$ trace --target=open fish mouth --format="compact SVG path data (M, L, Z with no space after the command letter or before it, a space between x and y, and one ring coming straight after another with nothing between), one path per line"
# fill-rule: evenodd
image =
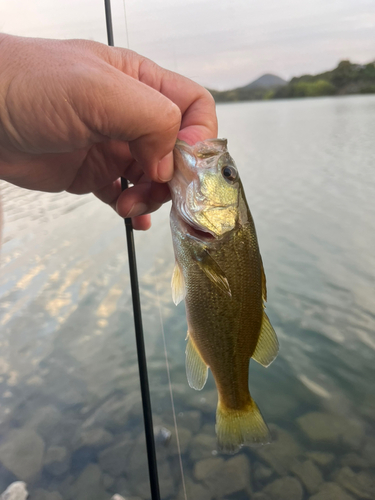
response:
M206 241L212 241L216 239L216 235L215 237L211 232L207 231L201 229L196 226L192 226L191 224L187 224L187 225L189 229L189 233L190 235L195 237L198 239Z

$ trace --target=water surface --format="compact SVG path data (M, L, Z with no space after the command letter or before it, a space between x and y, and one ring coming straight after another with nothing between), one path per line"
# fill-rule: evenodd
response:
M375 332L375 142L375 96L346 97L228 104L218 106L220 136L228 138L230 152L237 162L256 226L267 277L268 295L267 312L280 339L280 355L268 369L251 362L250 389L272 430L274 443L258 449L243 448L237 456L222 455L217 451L214 424L217 398L212 376L201 393L190 389L185 378L184 357L186 323L183 303L176 308L171 300L170 279L174 263L167 206L154 215L152 230L136 235L136 242L153 409L155 425L173 433L167 445L159 438L157 446L162 499L182 499L181 480L164 353L162 329L165 333L188 497L195 500L223 499L304 500L375 498L375 395L374 386ZM0 298L0 489L17 479L26 480L33 500L108 499L115 493L138 500L149 497L125 238L122 220L92 196L30 192L2 183L2 198L5 222L1 259Z

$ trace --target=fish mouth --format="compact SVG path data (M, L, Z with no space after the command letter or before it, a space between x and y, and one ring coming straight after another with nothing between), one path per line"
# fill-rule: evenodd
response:
M188 233L192 236L200 240L208 241L212 241L216 240L216 237L210 232L199 229L195 226L193 226L185 221L186 224L188 228Z

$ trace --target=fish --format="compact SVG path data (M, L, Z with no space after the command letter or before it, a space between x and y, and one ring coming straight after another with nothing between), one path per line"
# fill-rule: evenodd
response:
M174 148L174 174L169 184L172 200L170 222L175 258L175 264L172 279L172 297L176 305L184 299L188 326L186 352L186 370L189 386L197 390L203 389L210 369L213 375L218 393L215 427L220 451L234 453L244 444L259 445L271 442L269 429L249 391L249 364L251 358L265 367L269 366L278 354L279 346L278 339L265 311L265 303L267 299L266 280L253 219L248 206L236 164L228 152L226 139L210 139L191 145L178 140Z

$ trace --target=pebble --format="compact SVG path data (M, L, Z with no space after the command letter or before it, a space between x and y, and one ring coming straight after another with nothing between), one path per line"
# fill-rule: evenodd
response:
M301 483L295 478L289 477L284 477L274 481L268 485L264 488L263 493L269 496L271 500L302 500L303 496L303 491Z
M39 473L42 467L43 456L44 452L44 441L34 430L23 428L10 431L5 441L0 446L0 462L19 479L26 481L33 480Z
M364 431L362 426L359 422L346 419L340 416L319 412L311 412L297 419L297 422L304 433L310 440L333 445L343 444L353 449L359 449L364 439Z
M362 499L375 500L375 479L371 473L364 471L357 473L353 472L349 467L345 467L340 470L336 476L336 481L347 490Z
M309 500L354 500L354 498L346 492L338 485L335 483L329 482L325 482L320 486L319 492L310 497Z
M300 447L291 434L276 426L271 424L270 429L272 432L273 441L269 445L254 449L254 453L276 471L280 475L287 475L293 462L300 453Z
M311 460L306 460L308 461L294 463L291 470L300 480L305 487L308 493L312 494L317 492L319 488L323 481L323 477L322 474L318 468Z
M10 484L6 489L0 496L0 500L25 500L28 496L28 492L26 488L26 483L21 481L17 481Z

